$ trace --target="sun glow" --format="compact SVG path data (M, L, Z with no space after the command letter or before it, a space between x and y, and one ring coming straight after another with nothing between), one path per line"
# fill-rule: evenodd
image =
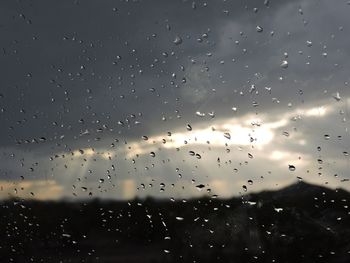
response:
M265 145L269 144L273 139L275 135L274 129L284 126L288 122L284 120L276 122L265 123L261 120L248 119L244 117L241 118L246 120L241 122L236 118L219 121L210 126L205 127L183 132L176 132L169 136L163 136L161 135L153 136L142 142L134 142L127 144L130 149L126 156L131 157L137 154L140 155L153 151L160 147L167 149L172 149L184 147L190 145L194 146L203 145L209 145L212 147L222 147L226 145L234 145L243 146L255 144L253 145L260 149Z
M315 107L299 109L279 115L262 115L258 118L253 114L247 114L239 117L224 119L220 119L208 125L205 123L199 123L189 131L184 128L178 129L170 135L156 135L148 137L147 139L130 141L127 145L116 150L111 150L107 151L103 149L98 150L91 148L87 148L73 151L73 155L78 156L98 156L104 159L109 159L115 157L117 153L124 155L128 158L133 158L138 155L142 155L157 151L158 148L171 149L175 149L188 146L193 146L210 145L210 147L224 147L228 145L246 146L251 145L260 150L273 141L280 128L287 126L290 122L292 117L296 115L307 117L324 117L332 111L332 107L320 106L322 107ZM272 154L271 158L275 160L282 158L280 153L277 151ZM303 140L300 144L306 144Z

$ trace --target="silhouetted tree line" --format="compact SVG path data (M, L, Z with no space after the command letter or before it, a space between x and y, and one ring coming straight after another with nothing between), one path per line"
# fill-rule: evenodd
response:
M225 200L214 198L206 198L174 201L149 199L141 200L136 199L130 202L93 200L84 202L60 201L52 202L17 200L6 200L0 204L0 262L309 262L350 262L350 225L349 204L350 194L343 190L333 190L304 183L299 183L278 191L263 192Z

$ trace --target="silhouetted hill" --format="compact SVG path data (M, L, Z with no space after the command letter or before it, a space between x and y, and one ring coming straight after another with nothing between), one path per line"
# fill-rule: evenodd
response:
M87 202L48 202L9 200L3 201L0 207L1 220L0 225L0 262L187 262L350 262L350 227L349 204L350 194L343 190L334 190L301 182L277 191L267 191L227 200L208 198L175 201L159 201L151 199L124 202L95 200Z

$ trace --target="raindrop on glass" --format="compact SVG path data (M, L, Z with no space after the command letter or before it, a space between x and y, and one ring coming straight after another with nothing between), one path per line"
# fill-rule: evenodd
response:
M288 167L290 171L295 171L296 169L297 168L293 165L289 165Z
M260 33L263 32L263 28L260 26L256 26L256 31Z
M173 42L175 45L180 45L182 42L182 38L180 36L176 36Z
M288 68L288 61L287 60L283 60L280 66L281 68L286 69Z

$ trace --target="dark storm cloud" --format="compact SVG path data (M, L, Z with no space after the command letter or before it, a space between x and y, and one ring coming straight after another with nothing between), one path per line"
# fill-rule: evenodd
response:
M212 125L217 120L224 122L230 118L242 119L247 114L264 115L267 122L277 121L280 117L301 107L309 108L331 103L337 110L349 111L346 98L350 95L348 86L349 52L349 6L342 2L314 1L269 1L270 5L264 5L264 1L196 1L195 5L190 1L41 1L25 2L7 0L0 3L0 38L1 42L0 69L0 106L3 110L0 114L0 146L3 150L1 171L8 178L18 178L19 174L35 174L29 170L39 161L36 177L44 178L56 164L64 171L63 166L67 159L60 160L47 164L48 158L58 153L68 153L79 148L107 148L114 142L122 152L129 146L124 143L139 140L142 135L166 135L167 131L177 132L186 131L186 124L190 122L193 128ZM314 151L323 133L336 134L344 125L335 113L321 121L307 118L305 122L291 123L287 129L297 128L305 132L304 140L309 143L305 146L296 145L292 142L278 141L277 146L307 155ZM339 158L338 144L327 151L332 158ZM134 170L125 163L122 169L125 177ZM63 177L57 179L63 185L76 179ZM169 168L163 166L153 175L166 174ZM332 98L337 91L343 99L338 103ZM283 60L288 60L288 69L280 66ZM174 39L181 36L181 43L176 45ZM167 158L170 152L164 151L160 156ZM183 156L173 157L180 164ZM147 162L139 161L139 170ZM215 112L215 118L209 117L208 112ZM198 111L207 115L203 117L196 115ZM266 168L263 161L256 166ZM201 172L209 174L203 166ZM349 147L343 142L344 151ZM286 126L278 130L282 134ZM95 167L103 166L100 161ZM171 180L171 174L164 179Z
M197 94L190 89L191 96L189 101L181 97L186 86L179 81L189 72L181 72L180 65L184 65L187 70L190 59L202 56L208 52L214 51L221 36L221 27L231 20L247 22L247 17L251 18L250 27L261 17L277 11L280 4L273 3L269 9L260 1L251 2L248 6L238 2L211 2L206 6L200 1L193 10L192 2L183 1L109 2L99 3L92 1L36 2L4 1L1 15L2 45L1 80L2 106L5 111L2 115L3 127L1 141L3 145L12 145L15 141L43 137L51 138L64 134L69 142L83 129L98 129L101 125L94 123L97 119L111 127L119 127L114 124L119 120L123 120L131 114L143 113L142 122L143 128L130 129L126 131L121 130L124 137L139 133L143 129L148 132L153 131L153 126L159 122L162 114L175 116L174 111L179 109L183 116L191 113L200 106L192 103L191 97ZM182 36L183 42L179 47L172 44L176 35ZM174 71L179 77L173 81L181 87L176 89L170 84ZM218 61L208 59L208 67L213 68ZM182 122L173 121L166 124L170 128ZM191 81L192 76L186 76L193 87L198 84ZM260 11L256 14L252 14L253 7L258 7ZM210 86L218 84L217 74ZM79 119L85 119L85 125L78 124ZM206 86L203 91L206 95L210 88ZM203 33L208 33L208 40L202 37ZM203 38L203 43L196 42L199 37ZM154 88L157 92L151 93L149 88ZM168 53L168 57L163 57L162 52ZM180 102L175 102L176 97L180 97ZM198 61L201 68L204 61ZM153 95L159 92L160 97ZM143 75L138 74L141 69ZM190 118L186 121L194 121Z

